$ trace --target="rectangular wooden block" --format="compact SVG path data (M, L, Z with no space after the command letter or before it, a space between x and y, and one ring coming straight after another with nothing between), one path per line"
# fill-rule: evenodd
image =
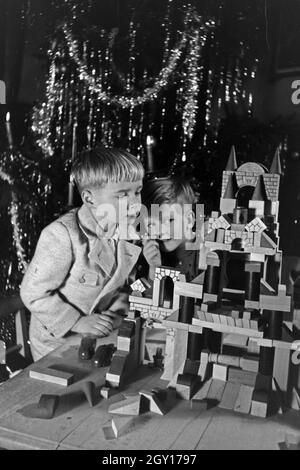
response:
M241 358L240 363L241 368L246 371L257 372L258 372L259 368L259 357L247 356L243 357L245 358Z
M240 390L240 384L236 383L227 382L224 390L222 399L219 405L220 408L224 409L233 410L237 401Z
M287 349L275 348L274 361L273 372L273 376L276 381L282 392L287 392L289 383L289 375L291 364L290 358L291 356L291 351Z
M128 352L132 350L134 346L134 338L131 338L119 336L117 338L117 350L127 351Z
M223 394L225 389L226 383L225 381L217 379L213 379L207 395L207 400L214 400L220 402L222 399Z
M212 313L213 322L219 324L221 323L220 318L221 317L217 314Z
M218 379L224 381L228 380L227 379L227 376L228 370L227 366L217 364L213 364L213 377L214 379Z
M251 405L254 388L250 386L242 385L241 385L239 393L234 409L235 412L241 412L239 413L249 414L251 409Z
M199 284L177 281L174 285L174 294L177 295L186 297L190 297L200 299L202 299L203 290L203 286Z
M29 371L29 377L47 382L52 383L59 385L66 386L70 385L74 379L74 374L48 368L36 367Z
M228 380L229 382L252 386L254 387L256 383L257 373L254 372L241 370L242 369L229 368L228 371Z

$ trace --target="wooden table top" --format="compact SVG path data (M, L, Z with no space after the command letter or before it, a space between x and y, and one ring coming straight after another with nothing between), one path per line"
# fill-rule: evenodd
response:
M64 395L77 390L79 382L67 387L52 384L30 378L29 371L33 365L0 386L0 447L8 449L59 449L132 450L139 449L146 450L245 449L279 449L278 443L284 441L286 432L300 435L300 414L292 410L284 415L261 419L215 408L202 412L191 410L189 402L179 399L173 409L163 416L149 412L136 418L134 426L123 436L117 439L106 440L102 428L112 418L107 409L110 404L123 398L119 392L108 400L102 399L96 407L90 408L86 400L81 399L71 406L68 400L62 400L53 419L49 420L26 418L17 411L28 405L38 403L41 394L55 394ZM92 369L89 364L78 360L79 337L73 336L68 343L39 361L38 366L68 365L68 371L73 369L82 374L82 380L90 380L100 387L104 382L107 368ZM160 380L161 373L142 366L123 392L136 392L156 386L166 386L166 382ZM99 344L111 343L111 338L99 339Z

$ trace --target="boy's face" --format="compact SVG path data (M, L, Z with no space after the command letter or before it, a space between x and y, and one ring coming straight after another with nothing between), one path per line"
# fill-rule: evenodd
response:
M142 180L135 182L121 182L117 183L109 182L102 188L94 188L89 191L89 196L88 200L83 196L85 204L87 200L89 206L98 222L101 227L108 227L108 232L114 233L116 227L123 224L132 225L136 219L141 207L141 200Z
M166 204L161 206L161 215L158 217L155 216L150 218L148 222L148 227L149 235L153 238L159 239L160 241L161 250L165 252L172 252L174 251L189 240L188 234L191 232L190 228L192 226L191 219L191 215L189 211L185 212L181 204L166 205Z

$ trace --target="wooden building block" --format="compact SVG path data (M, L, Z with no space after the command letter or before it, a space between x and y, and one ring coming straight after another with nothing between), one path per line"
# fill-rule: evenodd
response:
M222 399L223 394L225 389L226 383L225 381L217 379L214 378L212 381L206 398L209 400L220 402Z
M130 338L134 336L135 332L135 321L126 319L124 319L119 329L118 333L118 337Z
M119 402L113 404L109 406L108 412L112 414L118 414L123 415L136 416L140 414L141 404L141 397L140 395L136 395L136 396L128 398Z
M179 296L190 297L198 299L202 299L203 290L203 286L199 284L177 281L174 285L174 294Z
M253 272L260 273L261 271L261 263L253 262L246 262L245 265L245 271L248 272Z
M149 407L150 411L160 415L162 415L166 414L166 408L163 402L159 400L158 396L153 392L146 391L142 391L138 393L149 402Z
M198 375L198 371L200 366L200 361L195 361L188 359L185 362L183 373L184 374L190 374L196 376Z
M250 321L249 320L245 320L243 317L242 322L243 329L244 328L249 329L251 328L250 323Z
M125 434L132 426L134 422L134 418L130 416L114 416L112 419L112 429L116 438L118 438Z
M254 391L254 387L249 386L245 385L242 384L240 388L239 394L233 411L246 414L249 414L251 409L251 405L253 393Z
M29 377L35 379L63 386L67 386L73 383L74 378L74 374L61 371L49 368L36 367L33 369L29 370Z
M240 366L243 370L248 371L255 372L257 373L259 369L259 357L255 356L246 356L240 359Z
M159 306L159 302L160 288L160 283L159 279L154 279L153 286L152 304L154 306Z
M228 381L234 383L246 385L254 387L255 386L257 377L257 373L249 371L245 371L240 369L231 368L231 366L228 370Z
M240 390L240 384L236 383L227 382L223 393L222 399L219 405L220 408L225 409L233 410L237 401Z
M142 308L145 306L150 306L154 303L153 302L151 298L143 297L141 297L129 296L129 301L135 305L136 307L140 307Z
M235 322L236 327L241 328L243 328L243 320L239 318L237 318L236 317Z
M261 308L265 310L271 310L285 312L290 312L291 308L291 297L289 296L278 296L264 295L260 295L259 303Z
M4 365L5 363L6 365L6 345L4 341L0 341L0 364Z
M132 350L134 346L134 338L118 336L117 339L117 350L127 351L128 352Z
M210 322L208 323L213 323L213 320L212 313L207 311L206 313L205 311L205 321Z
M218 300L218 295L214 294L212 294L204 293L203 296L203 302L210 302L208 301L217 302Z
M227 334L229 335L225 335L223 339L223 345L227 345L234 346L240 348L246 348L248 343L249 338L246 336L234 334Z
M100 396L104 398L104 399L108 399L115 393L113 389L111 387L107 386L102 386L100 390Z
M252 400L251 405L250 415L257 417L266 418L267 416L268 409L268 405L267 403L254 400Z
M193 395L193 387L190 385L180 384L176 384L176 390L177 394L180 398L188 401L189 399L190 401Z
M248 309L257 309L257 311L260 307L260 303L259 301L255 301L245 300L244 303L245 308Z
M216 237L215 241L218 243L224 243L225 231L224 229L217 229Z
M212 313L212 318L214 323L220 324L221 323L220 318L221 317L217 314Z
M250 321L251 319L251 312L249 311L244 311L243 314L243 320L246 320Z
M257 332L258 328L258 320L250 320L250 328L256 330Z
M214 379L218 379L224 381L226 381L227 380L228 368L227 366L216 364L214 364L213 367L213 377Z
M192 400L197 401L201 401L206 399L212 382L212 379L207 380L209 381L204 382L203 386L200 389L193 397Z
M287 349L275 348L274 361L273 372L273 376L276 381L282 392L287 392L289 384L289 376L291 364L290 357L291 359L291 351Z
M111 440L116 438L115 435L115 434L112 428L112 422L111 422L106 425L102 427L102 429L104 436L106 440Z
M233 367L240 367L240 364L241 358L237 356L224 354L219 354L216 362L219 364L220 364Z

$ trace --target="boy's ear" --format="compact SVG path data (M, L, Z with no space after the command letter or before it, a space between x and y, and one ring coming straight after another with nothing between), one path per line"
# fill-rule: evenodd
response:
M86 189L81 192L81 196L83 203L84 203L89 206L89 207L94 206L94 199L92 194L90 190Z
M195 223L196 219L195 214L193 210L189 210L187 214L187 227L188 229L193 230Z

